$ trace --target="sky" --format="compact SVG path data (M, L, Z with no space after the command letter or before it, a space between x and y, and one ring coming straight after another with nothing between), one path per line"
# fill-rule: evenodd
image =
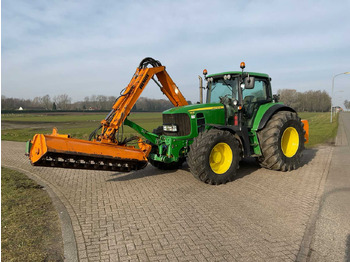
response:
M202 75L203 68L208 69L208 74L238 70L241 61L246 62L246 71L266 73L271 76L274 94L279 89L295 89L301 92L312 90L325 90L331 95L333 75L350 71L350 1L339 0L317 1L298 0L284 1L220 0L216 1L154 0L72 1L2 0L1 15L1 75L1 94L10 97L31 99L37 96L67 94L75 101L83 100L87 96L95 95L118 96L121 90L127 85L143 57L153 57L162 63L187 100L198 101L198 75ZM342 105L345 99L350 100L350 74L336 76L334 83L334 105ZM166 98L155 84L150 83L141 96L153 98Z

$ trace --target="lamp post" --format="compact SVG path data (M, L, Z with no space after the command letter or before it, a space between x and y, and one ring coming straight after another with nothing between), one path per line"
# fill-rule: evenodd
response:
M332 123L333 105L333 101L334 85L334 81L335 77L336 77L340 75L346 74L350 74L350 72L343 72L345 73L340 73L333 76L332 83L332 87L331 102L331 113L330 122Z

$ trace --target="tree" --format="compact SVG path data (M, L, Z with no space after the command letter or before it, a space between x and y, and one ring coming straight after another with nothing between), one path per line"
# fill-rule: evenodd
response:
M345 107L348 111L350 108L350 101L346 100L345 99L344 104Z
M298 98L298 94L296 90L294 89L282 89L277 91L280 96L280 100L284 102L285 104L286 105L291 107L294 108L298 107L298 102L299 104Z
M57 110L57 107L55 102L53 102L52 110L55 111Z
M114 96L110 96L109 95L108 100L106 104L107 105L106 109L108 110L112 108L116 101L116 97Z
M54 99L53 99L56 104L57 108L63 110L68 110L70 106L71 102L71 98L66 94L62 94L62 95L55 96Z
M48 109L52 108L52 104L50 96L47 94L48 95L43 96L41 100L42 100L42 103L46 110L50 110Z
M32 105L36 107L42 107L42 97L35 97L32 102Z
M280 95L280 101L289 106L295 109L296 111L301 112L307 111L312 112L326 112L330 111L331 105L331 98L327 92L318 90L316 91L311 90L302 93L297 91L293 89L283 89L277 91Z

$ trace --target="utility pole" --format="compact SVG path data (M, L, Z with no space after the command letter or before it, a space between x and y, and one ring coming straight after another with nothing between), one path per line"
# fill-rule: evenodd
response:
M332 86L331 101L331 112L330 123L332 123L333 107L333 101L334 85L334 81L335 77L339 76L340 75L346 74L350 74L350 72L343 72L345 73L340 73L333 76L332 82Z

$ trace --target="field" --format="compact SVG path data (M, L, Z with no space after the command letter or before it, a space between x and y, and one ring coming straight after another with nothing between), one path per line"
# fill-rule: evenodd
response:
M68 113L66 114L24 114L18 115L16 114L2 115L2 131L1 140L19 141L26 141L32 138L34 134L38 133L49 134L52 132L52 128L56 127L61 134L70 134L73 138L88 139L90 133L98 127L101 120L105 118L107 114L77 113ZM130 115L129 119L140 125L146 130L151 131L162 124L162 117L161 113L135 113ZM126 126L124 128L124 136L128 137L137 134L134 130Z
M98 126L100 121L105 118L106 114L80 113L69 113L65 114L55 113L49 114L2 114L2 140L21 141L26 141L32 138L34 134L39 133L48 134L52 132L52 128L57 127L60 134L70 134L73 138L88 139L90 133ZM332 142L336 134L338 123L336 117L331 125L329 118L329 113L300 113L301 118L309 120L310 128L310 141L307 147L312 147L318 144ZM162 117L161 113L132 113L129 118L147 130L150 131L162 124ZM124 128L124 136L127 137L138 134L132 129L126 126Z

